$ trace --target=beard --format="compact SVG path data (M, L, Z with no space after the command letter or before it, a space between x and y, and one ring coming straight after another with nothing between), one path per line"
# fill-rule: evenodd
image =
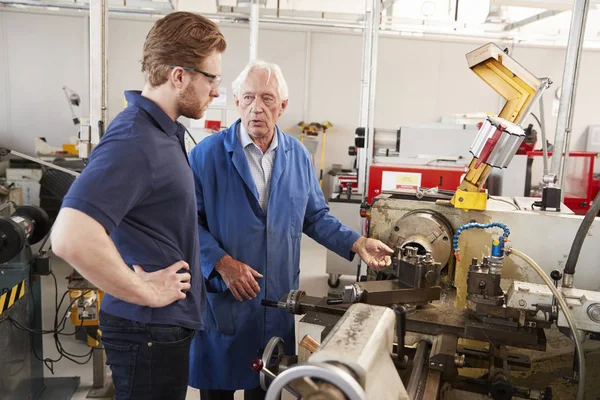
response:
M198 97L198 96L194 87L190 82L177 99L177 107L179 111L179 114L187 118L194 119L202 119L204 112L204 107Z

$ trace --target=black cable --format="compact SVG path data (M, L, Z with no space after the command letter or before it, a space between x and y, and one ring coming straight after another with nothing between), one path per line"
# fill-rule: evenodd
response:
M189 137L194 144L195 145L197 145L197 142L196 141L187 128L183 125L182 125L184 128Z
M588 210L580 226L579 227L569 253L563 273L572 275L575 273L575 269L584 242L589 230L595 219L595 218L600 210L600 192L598 192L591 206Z
M55 308L54 329L50 330L44 330L36 331L23 325L9 316L1 320L0 323L4 322L8 319L15 328L34 334L53 334L56 348L60 356L56 359L46 358L44 359L37 354L33 341L33 335L31 336L32 348L36 359L43 362L50 372L54 375L54 364L58 362L64 358L79 365L83 365L89 362L93 355L93 348L88 353L81 355L76 355L65 350L59 338L59 335L69 336L77 333L77 329L73 334L61 334L66 327L67 314L72 309L73 305L87 294L92 291L91 289L85 291L71 302L66 309L59 323L58 314L66 296L70 291L66 291L63 295L60 302L58 302L58 287L56 277L51 271L55 285ZM77 360L76 358L87 358L83 361ZM83 327L83 319L79 328ZM31 291L33 298L33 292Z
M529 114L536 120L538 125L540 128L540 130L544 130L543 129L541 122L537 116L532 112Z

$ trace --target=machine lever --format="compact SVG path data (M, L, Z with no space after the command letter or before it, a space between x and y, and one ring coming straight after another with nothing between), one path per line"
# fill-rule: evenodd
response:
M278 307L278 302L276 301L264 299L262 300L261 301L261 305L267 307Z
M407 363L407 358L405 355L405 351L404 347L405 343L406 325L406 308L400 305L396 305L393 309L396 315L396 322L397 344L397 354L394 359L395 364L400 368L404 368Z

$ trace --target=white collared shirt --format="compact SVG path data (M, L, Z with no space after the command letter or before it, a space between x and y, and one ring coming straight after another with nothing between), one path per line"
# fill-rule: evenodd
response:
M259 203L263 211L267 214L271 178L278 142L277 132L276 130L271 144L264 154L252 140L242 123L240 123L237 132L238 139L244 150L259 197Z

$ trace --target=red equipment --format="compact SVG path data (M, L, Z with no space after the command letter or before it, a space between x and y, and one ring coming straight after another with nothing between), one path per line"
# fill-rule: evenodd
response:
M395 165L374 164L370 166L369 172L368 193L368 203L371 204L373 198L382 193L383 190L389 190L398 189L404 186L408 187L413 185L421 187L430 188L436 187L441 190L446 190L455 191L460 184L463 176L467 170L466 166L442 166L408 165L401 166ZM384 172L389 178L390 174L401 173L405 174L392 183L395 187L390 187L389 182L384 182ZM418 180L411 180L412 177L421 179L417 185ZM409 180L402 181L403 176ZM387 187L383 184L387 183Z

